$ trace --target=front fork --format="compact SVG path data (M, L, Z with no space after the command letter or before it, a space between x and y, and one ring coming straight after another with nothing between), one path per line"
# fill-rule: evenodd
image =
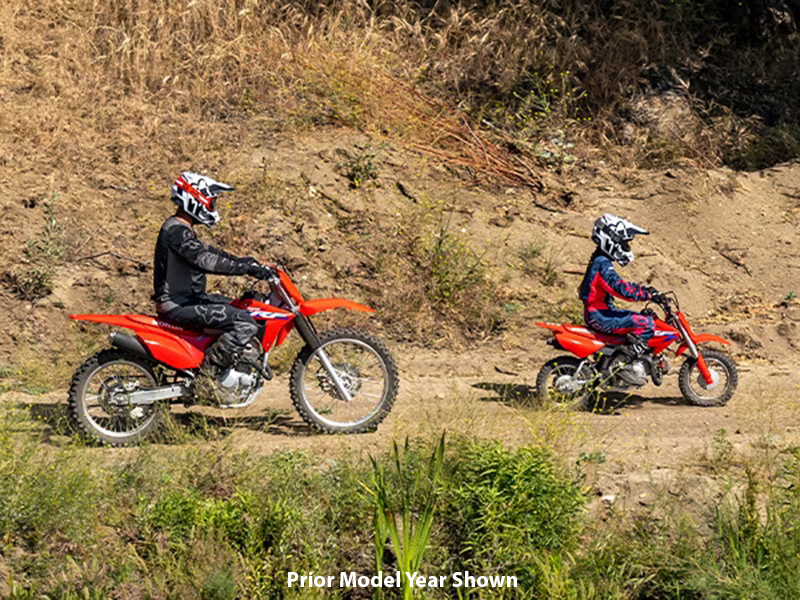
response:
M300 336L312 350L312 356L316 355L335 387L341 398L348 402L353 400L352 396L343 381L321 344L317 332L309 318L301 313L299 307L287 293L281 284L279 277L269 281L273 288L277 290L282 299L289 307L295 318L295 326Z
M692 339L682 318L676 318L676 323L681 334L687 346L689 353L696 361L698 369L707 385L711 385L713 382L713 378L701 352L700 352Z

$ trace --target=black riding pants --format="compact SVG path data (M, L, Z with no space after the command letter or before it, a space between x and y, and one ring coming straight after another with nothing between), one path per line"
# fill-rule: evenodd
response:
M180 305L165 312L159 312L159 317L180 326L197 331L218 330L223 332L214 345L221 358L225 358L228 364L233 361L234 355L244 349L248 342L258 332L258 327L254 319L247 311L233 307L229 304L230 300L222 295L208 294Z

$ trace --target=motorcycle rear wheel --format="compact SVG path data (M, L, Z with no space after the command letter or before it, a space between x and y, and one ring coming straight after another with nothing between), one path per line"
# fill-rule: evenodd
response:
M354 328L328 330L319 335L320 349L314 350L305 345L296 358L290 374L290 392L293 404L300 415L312 428L327 433L361 433L375 430L380 422L389 414L397 395L399 383L396 363L389 350L381 340ZM324 351L352 398L349 402L341 397L320 359L320 350Z
M126 393L157 387L158 379L152 362L142 357L113 348L99 352L85 361L73 376L68 398L68 410L70 417L81 433L90 439L111 446L124 446L137 443L155 434L161 423L161 413L158 404L146 405L134 405L124 403Z
M556 385L560 377L575 377L581 361L575 358L567 356L560 356L550 360L541 368L536 381L537 397L544 406L553 406L578 410L586 410L589 404L590 394L585 385L574 391L565 391L557 389Z
M682 394L687 401L695 405L704 407L723 406L731 399L738 385L738 374L735 362L728 355L717 351L704 349L700 351L713 377L719 377L713 388L706 387L698 368L696 360L688 357L681 367L679 374L679 387Z

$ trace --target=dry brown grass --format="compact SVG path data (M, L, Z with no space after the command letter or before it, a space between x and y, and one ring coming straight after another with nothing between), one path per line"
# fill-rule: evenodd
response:
M363 3L336 3L324 10L311 3L292 3L276 1L215 2L200 0L193 3L113 0L104 4L82 0L71 2L29 2L10 0L2 6L0 82L3 87L3 164L12 164L21 157L37 172L40 188L42 171L54 178L83 177L101 188L120 178L153 178L169 165L212 159L213 149L233 141L236 121L243 115L270 128L335 123L354 126L398 140L433 157L520 184L538 184L530 166L511 156L447 103L438 102L412 88L410 53L401 51L411 32L424 26L418 15L414 26L396 14L386 19ZM426 52L428 41L420 39L415 52ZM468 74L453 74L456 89ZM466 27L470 20L451 22L450 28ZM441 48L463 43L441 40ZM49 182L47 193L58 187L58 182Z
M0 109L0 164L18 172L20 185L51 193L65 177L92 181L93 187L109 186L114 178L153 179L176 165L213 165L219 148L236 142L236 126L245 114L250 126L273 130L332 123L349 125L397 140L440 161L466 168L477 176L497 177L517 185L539 185L535 172L536 141L564 135L564 129L574 129L570 136L613 145L621 142L617 118L660 69L680 64L683 73L655 78L695 95L689 76L723 78L727 71L712 64L716 55L702 49L701 42L725 48L733 73L735 27L713 11L701 20L703 7L664 7L652 2L622 2L609 12L596 2L567 1L556 8L540 0L503 0L488 7L478 2L419 4L406 2L247 0L195 1L117 0L6 0L0 7ZM756 124L717 110L717 127L703 129L713 114L689 98L696 125L683 132L646 128L621 158L649 163L687 158L702 164L714 164L733 154L743 157ZM772 72L754 58L748 72ZM775 82L777 93L790 93Z

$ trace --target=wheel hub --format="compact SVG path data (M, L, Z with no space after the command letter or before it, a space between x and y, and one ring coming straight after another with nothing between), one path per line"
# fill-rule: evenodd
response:
M578 392L580 388L580 384L573 375L563 374L558 377L554 382L554 386L560 394L569 395Z
M351 397L355 395L361 388L360 372L352 365L339 363L331 365L337 372L343 385ZM320 387L325 393L337 399L343 399L337 389L324 367L320 367L315 374Z
M707 383L701 373L698 373L697 382L700 387L706 390L713 390L718 384L720 379L720 375L717 371L709 369L712 381L711 383Z
M113 378L105 381L101 386L100 401L101 406L109 415L118 416L125 416L126 414L132 418L139 419L143 417L145 412L143 408L139 406L131 408L129 400L129 394L138 390L140 386L138 382L123 382Z

